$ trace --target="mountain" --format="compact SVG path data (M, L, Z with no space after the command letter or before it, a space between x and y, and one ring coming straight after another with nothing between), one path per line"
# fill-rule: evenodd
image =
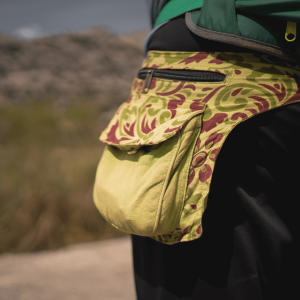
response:
M28 42L0 35L0 103L8 101L15 103L22 103L35 100L52 100L58 103L68 103L72 101L80 101L84 99L94 100L100 103L105 108L112 105L112 97L114 105L118 105L125 100L129 93L132 81L141 65L143 59L142 54L143 42L148 32L138 32L125 36L116 36L103 29L90 29L74 33L43 38Z

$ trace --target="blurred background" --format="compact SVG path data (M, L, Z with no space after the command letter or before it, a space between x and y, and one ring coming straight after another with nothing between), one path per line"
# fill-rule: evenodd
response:
M142 62L142 48L145 37L149 30L149 20L145 1L139 0L0 0L0 253L12 253L55 249L78 243L108 239L124 235L105 222L96 209L92 200L93 185L96 169L104 147L98 138L119 105L127 99L131 87L131 83Z
M133 79L141 65L143 42L149 30L149 20L145 0L0 0L0 270L0 300L82 300L128 300L135 299L130 241L129 237L106 223L94 206L92 194L96 169L104 148L98 138L120 104L127 100Z

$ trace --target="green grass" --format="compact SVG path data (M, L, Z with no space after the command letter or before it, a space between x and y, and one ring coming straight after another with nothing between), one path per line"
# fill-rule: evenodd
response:
M56 248L76 243L109 238L124 235L105 222L96 209L92 200L92 192L96 168L102 153L104 146L98 138L105 125L101 120L101 107L94 102L85 101L62 107L58 107L52 102L42 101L19 105L1 105L0 110L0 253L7 252L34 251Z

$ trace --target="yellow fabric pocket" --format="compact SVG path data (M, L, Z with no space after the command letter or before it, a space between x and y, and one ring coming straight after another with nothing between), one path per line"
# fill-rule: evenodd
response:
M125 144L109 141L98 167L94 191L94 200L97 207L106 220L120 230L144 236L160 235L174 229L179 220L186 192L188 174L194 148L201 125L201 110L195 112L178 116L156 127L151 137L139 142L134 138L130 143L127 139ZM143 119L143 114L138 116ZM118 118L116 123L121 122ZM122 110L127 109L123 106Z
M191 91L196 91L196 86L190 82L198 83L209 82L218 85L225 79L225 75L215 72L195 70L163 70L142 68L134 82L129 100L122 104L109 124L99 138L107 145L97 171L94 192L94 202L105 219L111 224L117 228L127 232L143 236L158 236L174 231L179 223L185 201L191 162L197 139L200 133L205 104L199 105L190 101Z

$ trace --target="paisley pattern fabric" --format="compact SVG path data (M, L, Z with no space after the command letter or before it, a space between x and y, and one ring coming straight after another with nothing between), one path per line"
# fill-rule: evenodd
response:
M199 70L217 72L227 75L223 82L188 82L156 78L152 78L148 94L141 93L146 80L135 78L129 99L121 106L100 138L104 143L115 146L124 151L136 150L143 146L161 143L173 136L192 118L196 115L202 115L202 125L198 134L190 164L186 193L180 217L176 226L173 230L157 236L152 236L155 240L169 244L196 239L202 235L202 218L207 202L213 172L217 157L226 138L233 128L242 122L256 115L281 106L300 101L300 92L299 87L300 67L281 61L274 61L274 58L265 55L257 57L252 54L214 53L168 52L150 51L143 63L142 68L164 69Z

